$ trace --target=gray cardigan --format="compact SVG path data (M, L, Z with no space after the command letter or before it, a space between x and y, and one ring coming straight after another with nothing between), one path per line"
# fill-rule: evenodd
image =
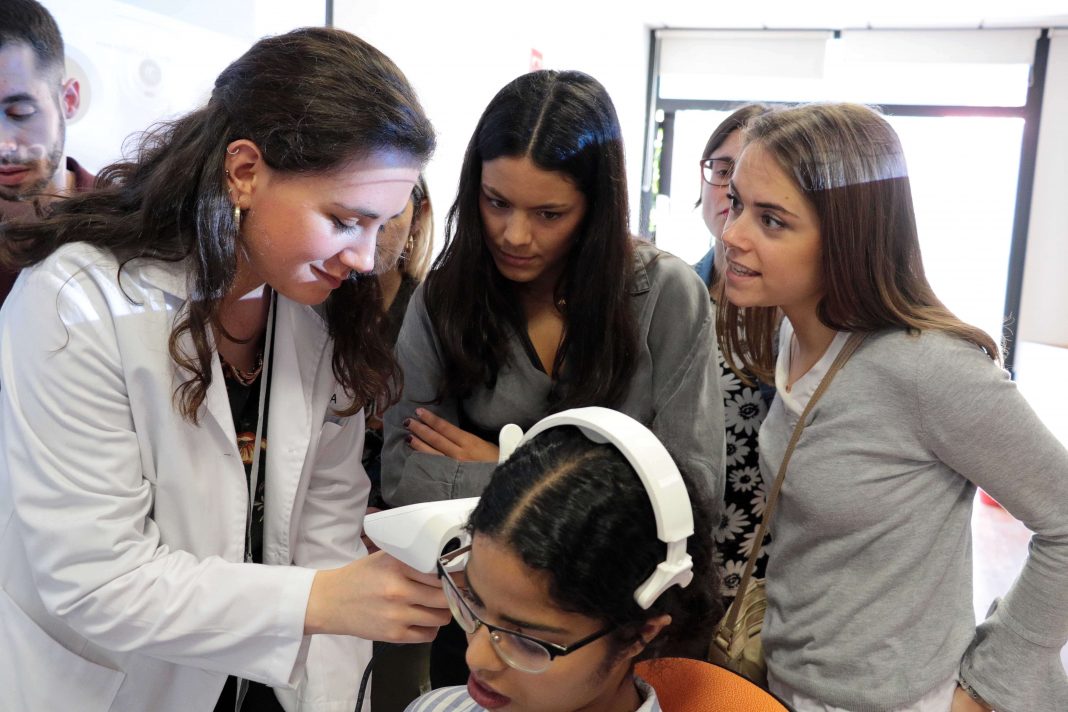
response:
M683 469L708 488L706 495L714 504L723 498L725 447L724 416L720 398L713 315L705 286L687 264L646 244L639 244L635 266L637 273L632 295L640 342L637 366L630 387L618 409L649 426L663 441ZM442 372L442 353L425 306L422 286L412 297L395 349L404 375L404 397L384 415L382 489L385 500L393 506L480 495L489 480L496 463L461 462L442 456L416 453L406 444L403 423L421 405L453 423L486 434L497 433L504 424L515 423L525 430L548 413L547 399L552 385L549 375L533 365L518 336L513 334L509 341L510 361L500 370L494 389L480 388L466 399L433 404Z
M972 344L936 331L915 335L890 330L869 336L816 405L791 460L772 525L767 582L769 605L762 636L770 672L809 697L860 712L881 712L909 704L957 672L997 709L1006 712L1062 712L1068 709L1068 680L1058 654L1068 638L1068 452L1042 424L1005 373ZM972 598L971 514L976 484L987 491L1033 531L1032 548L1022 575L985 622L976 629ZM782 401L776 398L760 432L761 466L767 482L777 473L789 435Z

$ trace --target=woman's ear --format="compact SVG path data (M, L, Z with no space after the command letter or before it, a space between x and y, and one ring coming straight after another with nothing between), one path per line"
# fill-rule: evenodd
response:
M257 186L257 181L263 178L262 174L267 168L261 151L255 143L247 139L239 139L230 143L226 148L226 155L224 161L225 176L227 190L234 204L246 209L251 206L251 197Z
M634 642L624 653L624 657L630 659L637 657L662 631L666 627L670 625L672 621L672 617L667 613L649 619L644 623L639 631L639 640Z

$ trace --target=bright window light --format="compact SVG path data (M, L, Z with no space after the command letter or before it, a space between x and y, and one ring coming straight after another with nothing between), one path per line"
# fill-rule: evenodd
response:
M1016 118L958 117L897 117L888 117L902 141L908 163L923 257L928 278L939 297L962 319L985 330L998 340L1001 336L1008 258L1011 244L1023 120ZM670 198L658 198L655 218L657 245L693 264L710 248L710 236L695 205L700 193L699 159L708 136L729 111L676 111L674 130Z

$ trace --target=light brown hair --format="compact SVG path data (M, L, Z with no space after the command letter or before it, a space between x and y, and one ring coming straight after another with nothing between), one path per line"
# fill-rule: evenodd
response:
M820 267L825 292L817 306L820 322L837 331L868 332L899 327L914 332L929 330L942 331L975 344L998 363L1001 356L996 342L982 330L961 321L938 299L927 280L922 261L909 180L900 141L888 122L876 111L863 105L826 103L778 109L752 119L745 128L746 145L757 143L771 154L812 205L818 218L822 245ZM732 369L750 371L762 379L774 380L774 341L780 317L777 307L740 308L728 303L722 284L717 287L717 330L720 347Z
M433 238L433 212L425 177L421 174L413 190L412 196L413 210L411 225L409 229L410 250L406 249L405 259L397 266L401 274L412 278L417 282L422 282L428 273L431 262Z

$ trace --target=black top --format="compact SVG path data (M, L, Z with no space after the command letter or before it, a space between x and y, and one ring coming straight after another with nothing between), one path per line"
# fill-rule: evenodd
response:
M252 383L245 385L228 373L224 378L237 437L237 444L246 475L246 486L250 488L253 457L255 448L254 444L258 418L260 388L265 376L261 373ZM252 505L250 535L246 544L246 559L256 563L263 563L262 554L264 511L265 471L267 442L266 433L267 429L268 399L264 403L263 423L260 447L259 471L255 496L251 497Z
M224 378L237 438L237 443L246 475L246 486L251 488L251 475L259 408L260 387L266 382L269 390L270 376L261 372L251 383L245 384L233 376L229 369L224 368ZM251 521L245 549L245 560L257 563L263 563L263 538L265 503L265 481L267 440L266 436L269 398L264 403L262 432L260 444L261 452L258 466L259 470L255 495L251 499ZM284 712L271 687L254 682L248 682L241 709L251 712ZM215 712L233 712L240 680L231 674L228 678L215 708Z

